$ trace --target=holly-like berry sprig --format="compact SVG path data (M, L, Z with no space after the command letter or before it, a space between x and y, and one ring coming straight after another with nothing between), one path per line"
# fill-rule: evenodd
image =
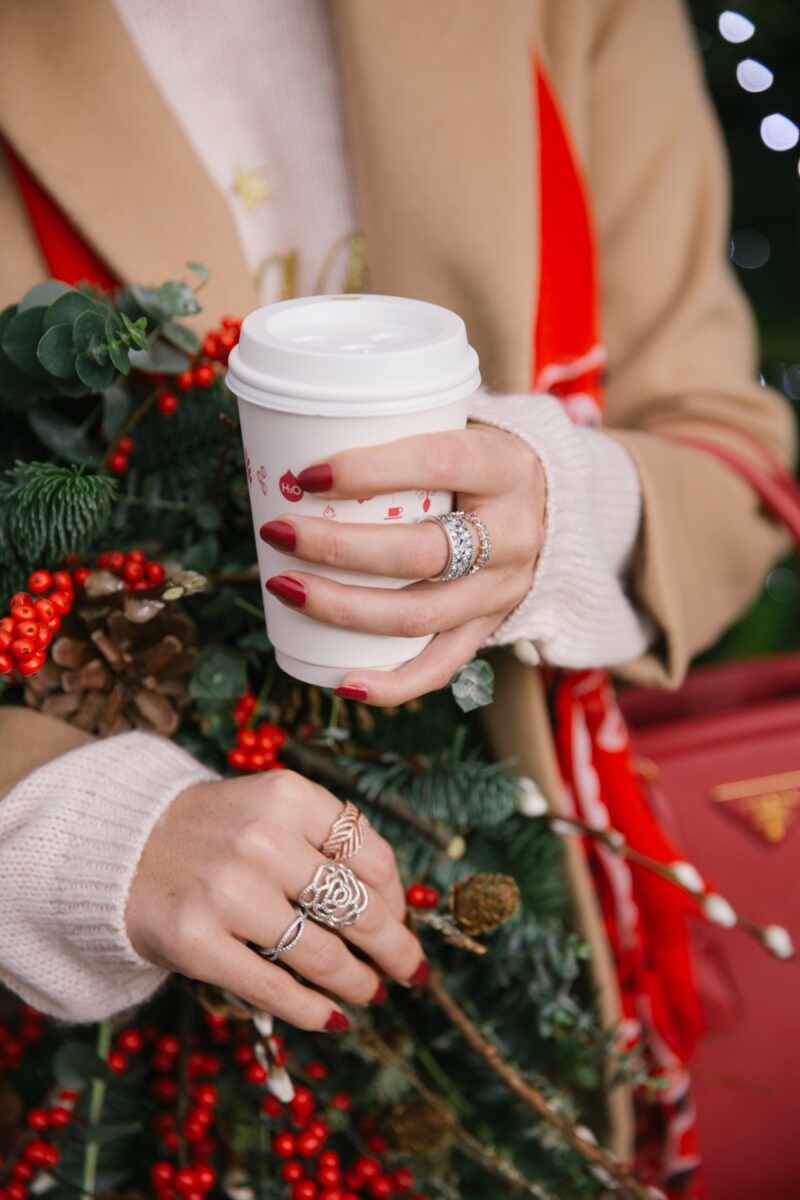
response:
M0 675L11 676L15 671L24 677L37 673L44 665L47 649L61 625L61 619L71 611L74 601L74 583L69 571L61 570L52 573L46 570L35 570L28 579L28 591L19 592L11 597L7 614L0 621Z
M239 340L242 318L226 314L221 320L219 327L211 329L206 335L192 366L174 377L174 385L161 387L155 397L155 407L162 416L171 417L179 410L183 397L189 392L211 388L218 379L219 369L226 367L229 354ZM108 460L108 468L117 475L123 475L128 471L130 455L135 451L135 444L131 436L125 436L116 443Z
M75 588L84 586L93 569L105 569L116 575L127 591L149 591L163 583L167 574L161 562L149 559L140 548L126 552L114 549L97 555L96 568L81 565L54 571L39 569L32 572L27 581L28 590L16 593L9 602L7 614L0 619L0 676L11 677L15 672L24 677L34 675L44 667L48 647L60 629L62 620L72 609L75 599Z

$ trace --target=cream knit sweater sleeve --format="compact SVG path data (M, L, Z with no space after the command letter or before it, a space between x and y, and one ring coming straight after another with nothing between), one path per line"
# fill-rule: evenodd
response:
M529 593L486 641L485 647L510 644L524 661L569 668L608 667L639 657L654 637L654 626L645 613L640 612L626 589L628 570L635 550L641 517L641 497L638 476L631 458L619 444L598 430L574 425L558 399L546 394L492 394L481 389L471 401L469 420L491 424L523 438L534 449L543 466L547 490L545 536Z
M149 998L168 973L141 958L130 943L125 928L125 909L129 891L144 846L159 817L178 794L193 784L216 777L171 741L136 731L92 743L57 758L23 778L0 802L0 981L43 1012L71 1023L99 1020Z

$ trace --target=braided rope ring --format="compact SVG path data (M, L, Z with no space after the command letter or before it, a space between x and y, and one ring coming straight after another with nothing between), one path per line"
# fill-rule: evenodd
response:
M275 962L281 955L293 949L298 943L304 932L306 920L306 914L302 907L297 907L295 911L296 915L290 924L281 935L275 946L269 948L253 947L260 956L271 962Z
M362 846L365 839L367 819L354 803L348 799L340 813L334 821L321 848L321 853L333 862L340 862L354 856Z

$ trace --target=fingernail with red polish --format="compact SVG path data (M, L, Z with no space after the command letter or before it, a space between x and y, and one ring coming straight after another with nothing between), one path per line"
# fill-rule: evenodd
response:
M263 524L260 529L260 537L266 542L276 548L289 552L294 551L297 539L295 529L289 522L280 520L272 520Z
M345 699L363 701L367 699L367 688L362 685L352 684L341 685L335 689L335 694L340 697Z
M278 575L269 579L266 584L266 589L280 600L296 608L302 608L306 602L307 594L304 585L298 581L284 575Z
M304 491L313 493L329 491L333 484L333 475L331 466L327 463L313 465L300 472L297 478L297 482Z
M324 1027L326 1031L333 1032L344 1032L350 1029L350 1023L346 1015L338 1010L333 1010L330 1015Z
M410 985L417 987L422 986L427 982L430 976L430 966L427 960L423 959L414 973L409 979Z
M388 999L388 991L385 983L381 981L371 999L370 1004L373 1005L381 1005Z

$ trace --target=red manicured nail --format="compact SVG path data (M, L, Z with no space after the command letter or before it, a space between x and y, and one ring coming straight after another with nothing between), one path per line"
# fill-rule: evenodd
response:
M388 991L385 983L381 980L370 1002L373 1005L381 1005L388 999Z
M340 697L346 699L362 701L366 700L367 696L367 688L361 685L341 685L335 689L335 694Z
M423 959L414 973L409 979L409 983L413 986L421 986L428 982L430 975L430 966L427 960Z
M342 1032L346 1031L350 1028L350 1024L349 1020L345 1014L338 1010L333 1010L330 1015L324 1027L326 1031L333 1032Z
M278 575L269 579L266 584L266 589L282 601L294 607L300 608L304 606L307 598L306 590L303 584L285 575Z
M263 524L260 529L260 537L269 544L279 549L291 552L295 550L297 538L295 529L289 522L280 520L272 520Z
M333 484L333 475L331 466L327 463L313 465L300 472L296 479L302 490L312 493L323 492L330 490Z

